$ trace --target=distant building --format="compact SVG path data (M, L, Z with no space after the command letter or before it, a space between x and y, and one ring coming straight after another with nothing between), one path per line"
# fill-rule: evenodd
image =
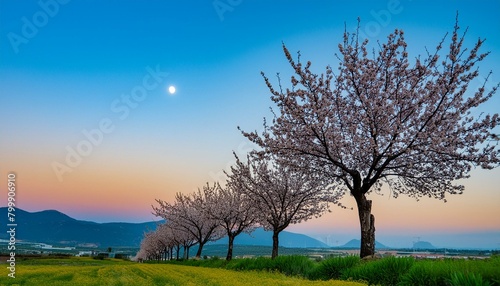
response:
M80 257L91 256L95 253L92 251L79 251L79 253L75 256Z
M51 245L43 243L38 243L40 244L36 244L32 247L36 248L40 248L46 250L65 250L69 251L71 250L75 250L75 247L54 247Z

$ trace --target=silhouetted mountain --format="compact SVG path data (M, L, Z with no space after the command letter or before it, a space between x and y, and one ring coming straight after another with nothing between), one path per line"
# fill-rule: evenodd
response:
M308 236L301 234L293 233L285 231L282 231L279 236L279 244L281 247L300 248L327 248L328 246L326 244ZM234 243L236 245L270 246L272 246L272 232L266 231L262 228L258 228L250 234L243 233L236 237ZM227 244L228 240L227 237L212 243L213 244Z
M141 241L145 232L152 231L156 229L158 222L134 223L98 223L87 221L82 221L74 219L56 210L49 210L31 213L17 208L15 212L17 225L16 230L16 240L20 240L58 245L77 246L79 245L103 247L139 247ZM328 247L326 244L305 235L283 231L280 234L280 246L285 247ZM242 234L235 239L235 244L239 245L272 246L272 233L264 231L262 228L258 228L251 235L247 234ZM0 226L0 239L8 239L7 226L3 222ZM7 208L3 207L0 210L0 217L7 218ZM213 244L227 244L227 237L212 243Z
M353 239L341 246L338 247L341 248L346 248L359 249L360 247L360 240L356 239ZM378 249L385 249L390 248L377 241L375 243L375 248Z
M416 249L423 249L427 250L432 249L436 249L436 247L429 242L425 241L419 241L415 243L414 242L413 248Z
M157 222L135 223L99 223L77 220L55 210L49 210L31 213L17 208L15 212L15 217L17 225L16 230L16 239L19 240L52 244L73 246L78 245L93 245L101 247L135 247L139 245L143 237L144 232L156 229ZM0 227L0 239L8 239L7 234L8 227L2 223ZM3 207L0 210L0 217L7 218L7 208Z

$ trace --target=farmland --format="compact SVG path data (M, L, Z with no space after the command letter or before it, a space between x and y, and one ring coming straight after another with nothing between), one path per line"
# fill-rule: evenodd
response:
M334 257L321 260L299 255L283 255L274 260L264 257L235 259L230 262L215 257L210 259L171 261L140 263L117 259L98 259L87 257L54 257L22 258L17 261L15 278L10 278L4 264L0 264L3 269L0 273L0 285L116 285L367 285L471 285L500 285L500 256L492 256L491 258L477 259L448 258L444 259L417 259L410 257L389 257L372 260L361 260L358 256Z
M53 286L68 285L135 285L139 286L154 285L354 285L364 285L359 283L339 281L310 281L295 277L288 277L283 274L260 271L245 271L239 272L222 269L217 269L167 264L146 264L115 260L97 260L89 258L65 258L63 259L39 259L20 261L17 265L16 278L9 278L5 267L2 267L0 285L49 285Z

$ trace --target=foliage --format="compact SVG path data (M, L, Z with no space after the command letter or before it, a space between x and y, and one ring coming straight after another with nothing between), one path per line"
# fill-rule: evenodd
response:
M221 187L218 183L214 188L205 188L204 190L207 194L207 212L209 216L219 222L221 226L225 231L228 238L228 251L226 256L226 260L231 260L235 236L236 237L243 232L250 233L257 227L257 212L248 196L239 188L235 188L234 185L229 184L225 187Z
M168 221L172 229L179 230L190 237L189 239L194 240L198 245L198 249L196 256L200 259L203 247L207 242L217 240L223 236L224 232L220 225L219 220L213 218L207 211L207 207L210 202L209 194L219 187L217 183L212 186L208 184L201 189L188 195L177 193L175 197L175 203L171 203L157 199L158 207L153 206L154 214Z
M400 285L405 286L435 286L446 285L446 280L449 275L449 268L445 265L440 265L440 267L435 267L431 264L426 262L420 262L413 267L401 278Z
M115 254L115 259L117 259L130 260L128 256L120 253L116 253L118 254Z
M96 256L91 257L95 260L103 260L107 257L104 255L100 254Z
M319 264L312 273L309 274L309 278L314 279L328 280L331 279L338 279L342 277L345 271L349 269L354 267L360 263L360 258L357 256L349 256L345 257L335 257L323 260Z
M213 268L224 268L229 270L244 271L261 271L278 272L290 276L298 276L307 278L309 273L315 268L314 262L306 256L296 255L288 255L286 256L280 256L273 260L266 257L249 258L239 259L234 259L230 261L226 261L219 258L212 258L205 260L192 260L172 261L168 261L169 264L177 264L189 266L197 266Z
M327 259L320 262L316 262L304 256L293 255L291 256L280 256L274 260L265 257L234 259L229 262L219 259L172 261L167 263L195 266L222 268L239 271L259 271L278 272L289 275L307 278L311 280L320 280L339 279L351 281L364 281L370 285L433 286L448 285L452 281L481 281L485 285L500 285L500 257L495 256L487 259L455 259L433 260L416 260L410 257L397 258L389 257L377 260L360 260L357 256L339 257Z
M286 275L293 276L298 276L307 277L308 273L310 273L315 266L314 262L310 259L308 257L296 255L290 256L282 256L275 259L276 270Z
M373 255L375 239L374 217L371 213L371 202L366 196L381 189L383 183L388 185L393 196L405 195L415 198L428 197L445 200L447 194L461 194L465 188L458 180L468 178L473 167L491 169L500 165L500 145L492 141L500 123L500 116L496 114L481 114L477 107L485 104L497 91L498 85L489 90L484 89L489 74L481 87L473 91L468 87L479 75L477 66L489 54L479 52L485 39L479 39L470 49L463 46L466 32L462 34L457 20L450 39L443 38L433 51L426 50L426 56L409 56L403 30L398 29L389 35L385 43L381 43L372 50L367 39L363 40L358 32L351 34L346 31L342 41L338 46L338 70L328 65L323 75L313 72L311 62L303 63L299 56L296 60L283 44L284 54L295 74L291 78L291 86L285 89L279 77L275 85L263 74L277 110L273 110L274 117L270 126L264 121L264 132L242 132L246 137L261 148L260 154L271 154L280 158L281 162L302 170L321 175L324 180L336 187L337 194L342 195L349 193L356 201L359 211L361 231L361 257Z
M397 285L401 278L414 264L414 259L409 257L403 258L388 257L384 259L372 261L365 261L355 267L348 269L342 274L341 279L348 280L350 279L367 281L371 284L378 285L376 284L385 285Z
M319 216L329 209L328 202L336 202L336 197L331 195L331 191L318 176L312 173L304 173L285 165L281 165L271 157L254 157L248 156L246 164L236 157L236 165L231 168L228 183L232 188L242 190L247 196L257 215L257 222L267 230L273 231L273 242L272 259L278 256L279 234L291 224L295 224Z
M183 247L184 258L188 259L189 248L197 244L198 248L196 255L197 259L201 257L203 247L209 241L214 241L226 235L228 236L228 249L226 259L231 261L234 238L243 232L251 232L256 226L256 211L247 195L237 188L222 187L217 182L211 186L208 184L194 193L187 195L178 192L175 197L175 202L171 203L157 199L158 207L153 206L154 214L165 219L166 223L159 226L157 231L145 234L140 251L136 256L136 260L148 260L157 259L168 254L172 257L174 249L179 257L179 247Z
M482 276L480 274L468 273L469 274L457 273L456 272L451 275L451 277L448 281L449 285L452 286L489 286L492 284L487 281L483 280Z
M450 280L453 273L460 273L464 274L469 273L480 274L484 280L490 282L494 285L500 285L500 258L495 256L488 259L481 260L473 259L468 260L460 259L430 260L426 260L418 261L401 279L400 285L426 285L433 286L446 285Z

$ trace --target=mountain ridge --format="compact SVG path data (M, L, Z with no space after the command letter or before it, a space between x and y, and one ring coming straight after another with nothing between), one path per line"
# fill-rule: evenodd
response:
M93 245L96 247L139 247L142 239L145 232L155 230L157 225L162 222L127 223L123 222L114 222L100 223L75 219L57 210L47 210L35 212L30 212L20 209L16 209L15 216L17 225L16 230L16 237L18 240L66 246ZM280 233L280 246L285 247L313 247L326 248L329 246L321 242L306 235L284 231ZM272 245L272 233L264 231L262 228L258 228L250 234L242 233L235 240L235 245ZM0 225L0 239L8 239L7 225ZM7 217L7 207L0 207L0 217ZM227 237L220 239L210 244L227 244Z
M360 248L361 242L359 239L352 239L349 241L340 247L339 245L339 248L358 249ZM377 241L375 241L375 249L388 249L391 248Z
M99 223L74 219L63 213L56 210L47 210L36 212L30 212L19 209L15 209L16 235L16 239L34 242L72 246L84 244L88 245L91 244L102 247L106 247L110 246L117 247L121 246L126 247L135 246L139 245L145 231L156 229L157 222L133 223ZM7 239L7 225L0 225L0 239ZM3 206L0 210L0 217L7 217L7 208Z
M434 249L438 248L429 242L427 241L418 241L414 243L412 248L415 249L419 249L426 250Z

